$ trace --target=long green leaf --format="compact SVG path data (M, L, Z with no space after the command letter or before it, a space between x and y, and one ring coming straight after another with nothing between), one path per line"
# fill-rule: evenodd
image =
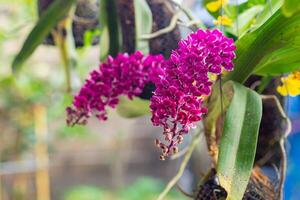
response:
M241 36L245 34L245 33L253 23L255 18L264 8L264 6L260 5L255 5L245 11L238 16L237 20L232 29L234 32L235 30L235 34Z
M296 54L300 55L300 37L299 33L300 29L300 12L288 18L285 17L279 9L274 15L270 18L260 27L253 32L247 34L236 42L237 48L237 58L235 62L235 70L228 74L225 78L227 80L233 80L242 83L257 69L264 70L260 65L265 58L268 57L273 56L277 54L288 49L289 53ZM294 69L294 67L283 70L288 72ZM296 59L294 64L300 64ZM263 73L269 73L266 69ZM285 66L280 66L287 68L286 64Z
M149 53L149 41L140 39L142 35L151 33L152 29L152 13L146 1L147 0L134 0L134 6L135 20L135 24L136 44L136 49L141 51L145 54Z
M262 115L262 104L260 96L255 92L238 83L230 82L226 84L232 84L233 97L227 110L219 150L217 169L218 176L221 184L227 191L229 200L241 200L243 196L249 180L255 157L258 134L259 127Z
M254 73L259 75L266 76L270 75L272 76L276 76L293 71L300 70L300 53L294 48L284 48L278 50L267 56L263 59L262 60L255 69Z
M119 25L118 14L117 16L116 0L101 0L100 2L99 11L100 33L101 31L100 42L100 60L102 60L106 59L107 55L110 55L115 56L120 52L121 48L121 34Z
M283 12L285 16L289 17L296 13L300 11L300 1L298 0L285 0L282 8L282 12Z
M68 14L68 12L74 3L76 3L76 0L57 0L50 5L50 6L40 18L26 39L22 47L22 48L15 58L12 64L12 68L14 72L18 71L21 67L23 63L27 60L34 51L43 41L46 36L47 36L57 23L59 21Z
M280 9L282 5L284 0L265 0L264 4L264 8L262 12L258 15L253 26L251 30L251 32L255 30L265 23L268 19L272 17L272 15Z

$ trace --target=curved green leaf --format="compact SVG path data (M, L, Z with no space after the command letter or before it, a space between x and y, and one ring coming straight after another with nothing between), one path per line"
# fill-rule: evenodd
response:
M140 50L141 51L145 54L148 54L149 52L149 41L147 40L140 39L142 35L151 33L152 29L152 14L150 9L146 1L147 0L134 0L134 4L135 22L136 46L136 50Z
M265 23L274 13L280 9L283 3L283 0L265 0L264 4L264 8L262 12L258 15L253 26L251 30L251 32L255 30Z
M282 74L298 70L300 70L300 53L294 48L285 48L277 50L268 56L267 56L263 59L262 60L255 69L254 73L258 75L267 76L269 75L274 76L282 75Z
M226 113L221 140L218 159L217 168L218 177L219 177L221 185L228 191L228 200L241 200L243 196L249 180L255 157L256 149L259 127L262 115L262 102L260 96L255 92L238 83L228 82L232 87L233 95L232 99Z
M257 69L263 70L262 66L259 66L261 62L268 57L274 56L280 52L287 51L287 48L289 53L296 54L300 55L300 37L299 33L300 29L300 12L296 14L295 13L292 17L286 18L279 9L272 17L267 20L264 24L254 31L250 33L245 35L240 39L236 42L237 48L237 58L235 62L235 70L229 73L225 78L227 80L233 80L242 83ZM296 64L300 64L299 60L294 60L293 66ZM284 70L289 71L293 69L294 68L286 69Z
M255 18L264 8L264 6L260 5L255 5L241 13L236 20L237 23L234 23L234 25L232 29L235 33L237 35L241 36L245 34L245 33L253 23Z
M25 62L38 46L39 45L43 42L44 38L47 36L57 23L59 21L64 17L66 16L68 12L71 8L74 3L76 3L76 0L56 0L56 1L52 3L42 16L40 18L26 39L22 47L22 48L15 58L12 64L12 68L14 72L18 71L21 67L24 62Z
M121 97L117 108L117 112L123 117L128 118L133 118L145 115L150 114L150 109L149 104L150 104L149 100L139 99L141 98L135 98L132 100L131 100L126 97Z

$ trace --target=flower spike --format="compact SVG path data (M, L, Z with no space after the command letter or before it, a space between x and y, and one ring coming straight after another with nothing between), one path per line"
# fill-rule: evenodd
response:
M120 95L125 95L130 99L142 93L142 91L146 83L151 82L155 82L159 76L163 73L161 66L164 61L163 57L161 55L155 56L151 55L145 56L139 51L129 56L127 53L117 55L116 58L109 56L106 62L101 63L98 69L91 72L89 79L87 79L84 85L79 92L74 98L73 103L73 107L69 107L66 109L67 115L67 124L71 126L78 124L85 124L91 115L95 115L100 120L107 120L107 107L115 108L118 104Z
M152 98L150 106L152 113L152 121L153 125L163 127L164 142L156 140L156 145L162 149L162 153L161 157L164 158L177 152L177 145L183 141L183 136L192 128L196 126L196 122L200 121L207 110L203 105L203 98L211 93L211 87L213 83L208 76L212 74L220 75L223 69L229 71L233 70L233 64L232 60L236 57L234 51L236 48L232 39L226 37L218 30L200 30L196 32L192 33L185 39L179 42L179 48L173 51L169 59L164 66L165 76L161 76L161 78L156 84L156 89Z

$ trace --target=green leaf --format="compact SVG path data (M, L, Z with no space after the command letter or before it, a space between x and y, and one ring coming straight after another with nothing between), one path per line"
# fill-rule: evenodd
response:
M93 29L85 31L84 36L84 43L83 41L84 45L83 46L84 48L92 46L93 41L94 37L97 37L101 35L101 31L98 29Z
M282 7L282 11L285 16L290 17L298 11L300 11L300 1L298 0L285 0L283 5Z
M248 9L239 15L236 22L232 28L236 35L242 36L250 27L253 23L255 18L264 8L265 7L261 5L257 5Z
M100 43L99 41L100 51L100 60L102 61L106 59L109 54L110 49L109 38L109 32L108 27L103 27L102 29L101 27Z
M220 145L218 158L217 169L218 176L220 180L221 185L225 188L228 193L228 200L241 200L243 196L248 183L253 166L255 157L258 134L259 127L262 115L262 102L260 96L252 90L238 83L232 82L227 82L232 86L233 96L226 113Z
M146 1L147 0L134 0L134 5L135 21L136 47L136 49L141 51L145 54L148 54L149 52L149 41L140 39L142 35L151 33L152 29L152 14L150 9Z
M300 70L300 53L294 48L284 48L278 50L267 56L263 59L262 60L255 69L254 73L258 75L267 76L269 75L274 76L282 75L282 74L298 70Z
M266 2L266 0L248 0L247 4L250 6L256 5L259 4L265 4Z
M213 87L211 97L210 95L207 107L209 111L204 119L205 132L207 133L209 138L210 137L215 138L216 136L217 127L216 126L216 122L221 115L222 114L221 105L221 96L220 91L221 93L219 86L220 82L216 82ZM224 113L228 107L228 106L231 101L233 94L232 88L230 84L225 84L222 88L222 94L223 100L222 98L223 110Z
M229 73L225 78L227 80L233 80L242 83L252 74L257 70L255 69L263 70L262 64L264 64L266 59L273 57L286 51L290 54L297 54L300 56L300 37L299 33L300 29L300 12L296 14L289 18L285 18L279 9L272 17L267 20L264 24L254 31L250 33L245 35L236 42L237 49L236 53L238 58L235 61L235 70ZM294 59L293 66L300 63L298 60ZM285 68L284 70L288 72L295 67L290 67L289 69ZM295 55L291 56L295 59ZM288 64L291 66L291 63Z
M107 55L115 56L120 52L121 48L121 34L119 25L119 21L117 13L116 4L116 0L101 0L100 2L99 11L100 33L101 31L100 42L100 60L102 60L106 59Z
M149 100L144 100L139 98L135 98L132 100L131 100L126 97L121 97L120 100L119 104L117 108L117 112L123 117L128 118L133 118L145 115L150 114Z
M279 10L283 3L283 0L266 0L266 2L264 4L264 8L262 12L258 15L256 21L251 30L252 31L256 30L258 28L266 22L273 14Z
M76 3L76 0L56 0L56 1L52 3L42 16L40 18L26 39L22 47L22 48L15 58L12 64L12 68L14 72L16 72L20 69L22 65L30 56L38 46L42 43L44 39L50 32L59 21L65 17L68 12L71 8L74 3Z

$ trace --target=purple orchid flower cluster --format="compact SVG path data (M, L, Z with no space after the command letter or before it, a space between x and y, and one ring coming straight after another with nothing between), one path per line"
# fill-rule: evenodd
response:
M233 64L232 60L236 57L234 51L236 48L232 39L226 37L218 30L200 30L193 32L185 39L180 41L178 49L174 50L167 61L160 55L144 55L138 51L131 55L126 54L120 54L115 58L109 57L106 62L101 63L99 69L92 72L89 79L85 83L78 95L75 96L73 103L73 108L67 107L67 123L70 125L87 123L87 118L93 114L100 120L107 120L107 114L106 107L116 107L119 95L126 95L130 99L141 94L145 84L151 82L155 84L156 88L150 101L150 107L152 114L152 122L154 126L163 126L164 142L156 139L156 145L162 149L162 154L160 157L162 160L178 151L177 145L183 141L183 137L194 126L196 122L200 121L207 110L203 105L204 98L211 94L211 87L213 83L209 76L212 74L220 75L223 69L227 71L233 70Z
M119 102L119 98L121 95L125 95L130 99L142 93L143 88L147 82L156 82L163 73L162 63L164 63L164 59L162 55L153 56L153 55L144 56L139 50L133 54L129 55L127 53L119 54L113 59L110 55L106 61L106 62L101 63L98 69L91 72L89 77L79 92L74 98L73 103L73 107L67 107L67 123L70 127L76 124L85 124L88 118L92 115L96 116L98 119L103 121L107 119L107 107L115 108Z
M236 57L234 52L235 48L233 40L226 37L218 30L200 30L191 34L184 40L180 40L178 49L173 51L169 59L164 66L165 75L156 84L156 89L152 98L150 107L152 112L152 121L155 126L162 126L166 144L156 139L156 143L162 150L161 160L178 151L177 145L182 142L184 134L187 134L191 127L194 127L196 122L202 120L202 115L206 113L207 109L203 107L203 98L211 93L212 82L209 77L209 74L221 74L223 68L228 71L233 70L233 65L232 60Z

